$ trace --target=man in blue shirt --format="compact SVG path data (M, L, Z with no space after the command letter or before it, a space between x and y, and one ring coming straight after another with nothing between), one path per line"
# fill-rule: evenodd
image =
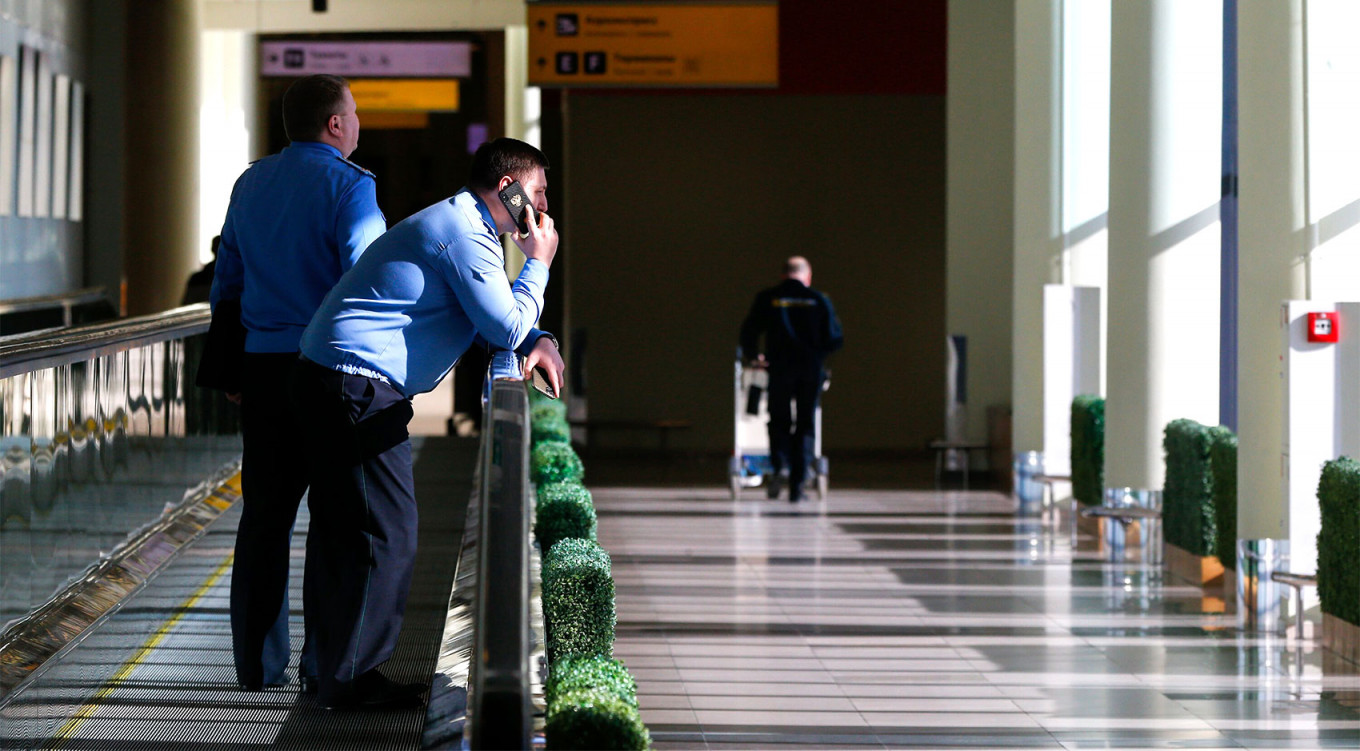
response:
M294 374L293 391L311 467L311 523L306 560L306 591L324 593L314 630L321 704L328 707L369 707L414 702L421 685L395 685L377 670L391 656L400 632L416 549L417 521L408 425L413 395L433 389L475 340L496 349L515 350L527 357L526 371L540 366L560 394L563 366L553 336L534 328L543 308L543 294L558 241L552 218L546 214L546 157L529 143L502 138L482 146L475 154L467 188L413 215L379 238L329 293L302 337L302 364ZM517 180L530 198L529 231L521 236L497 193ZM513 285L508 281L499 236L510 232L528 259Z
M289 654L287 593L290 541L298 505L307 487L306 466L295 455L297 428L288 399L288 378L298 356L300 336L327 292L373 240L387 229L376 201L375 176L346 159L357 147L360 125L348 83L338 76L318 75L298 79L283 96L283 121L291 144L279 153L254 162L236 181L224 224L210 299L215 310L222 301L240 300L241 322L246 330L242 393L230 396L242 406L244 509L237 533L230 602L234 657L239 684L250 690L287 683ZM308 665L310 648L305 646L300 677L306 689L316 670Z

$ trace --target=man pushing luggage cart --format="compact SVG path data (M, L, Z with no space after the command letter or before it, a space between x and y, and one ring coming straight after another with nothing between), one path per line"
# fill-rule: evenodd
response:
M742 326L736 371L736 424L734 454L729 470L734 498L739 495L740 487L759 484L761 476L766 477L768 498L778 498L787 482L789 502L802 501L809 466L815 459L820 497L825 495L826 459L821 455L820 396L826 381L825 358L843 345L841 327L829 298L811 287L811 268L805 257L793 256L785 263L784 278L780 285L759 292ZM766 374L768 411L767 454L758 453L756 426L763 411L753 393L761 373ZM764 351L757 347L763 337Z

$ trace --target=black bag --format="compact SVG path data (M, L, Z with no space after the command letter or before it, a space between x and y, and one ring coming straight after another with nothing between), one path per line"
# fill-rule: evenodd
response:
M244 349L246 330L241 321L240 300L223 300L215 306L202 357L199 364L195 382L199 388L220 390L230 394L238 394L242 391Z

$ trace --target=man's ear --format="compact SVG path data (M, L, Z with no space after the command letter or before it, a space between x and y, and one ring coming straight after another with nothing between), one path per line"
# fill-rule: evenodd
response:
M341 128L342 120L341 115L333 114L329 118L327 124L327 129L330 134L337 137L341 136Z
M510 184L515 180L511 177L507 175L502 177L498 182L497 187L497 191L503 190Z

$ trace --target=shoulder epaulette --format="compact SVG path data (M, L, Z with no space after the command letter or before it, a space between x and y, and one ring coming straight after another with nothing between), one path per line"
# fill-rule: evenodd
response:
M336 158L340 161L358 171L376 180L376 175L372 172L353 162L346 158L337 156Z

